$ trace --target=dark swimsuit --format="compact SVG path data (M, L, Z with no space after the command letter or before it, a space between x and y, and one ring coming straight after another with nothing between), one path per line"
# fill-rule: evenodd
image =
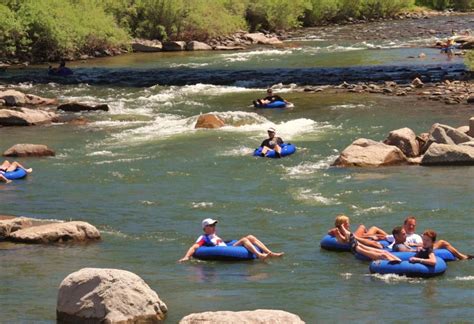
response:
M354 235L352 234L354 233L350 233L349 240L350 248L352 253L355 254L356 252L356 248L358 244L358 243Z
M415 257L423 259L429 259L430 255L433 251L432 247L427 249L423 249L419 251L415 254Z

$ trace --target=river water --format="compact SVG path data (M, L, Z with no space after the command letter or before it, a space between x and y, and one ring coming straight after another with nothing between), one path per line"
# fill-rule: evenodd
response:
M26 180L0 186L0 213L58 220L84 220L98 227L104 237L101 243L87 245L43 246L0 243L0 322L54 322L58 285L68 274L85 267L117 268L132 271L141 277L156 291L169 307L168 323L175 323L188 313L215 310L249 310L261 308L281 309L298 314L308 323L351 321L363 322L396 321L446 322L451 320L470 321L474 315L474 262L451 262L445 275L427 280L369 274L368 263L355 260L351 254L328 252L320 249L319 242L339 212L349 214L353 224L377 225L389 231L410 214L418 217L418 232L432 228L463 251L473 253L474 241L472 212L474 167L428 167L411 166L364 169L341 169L329 167L339 152L360 136L381 141L393 128L410 127L418 133L426 131L436 122L457 126L466 125L473 112L467 105L453 106L410 98L295 92L287 82L277 91L295 104L293 109L256 110L248 106L252 100L263 95L265 87L280 82L284 69L294 76L304 68L358 67L390 70L389 66L424 71L429 64L448 69L455 66L464 68L461 58L451 59L423 46L432 40L410 40L412 48L401 42L370 44L351 43L337 44L310 38L291 42L290 47L236 52L132 55L73 64L77 78L72 82L45 79L39 66L1 76L6 82L36 80L17 84L19 90L61 100L109 104L111 111L82 115L91 121L83 127L60 124L42 127L0 128L1 150L17 143L42 143L54 148L58 155L53 158L20 160L35 170ZM229 263L192 261L182 265L176 262L201 233L200 221L208 217L219 219L218 234L225 239L235 239L252 232L274 250L287 252L283 258L264 261ZM276 160L252 157L251 153L265 137L269 126L275 127L283 139L296 145L299 151L292 156ZM225 120L226 126L220 129L193 129L199 113L215 113ZM245 71L268 73L264 68L272 69L274 82L262 84L252 79L245 84ZM193 76L226 70L225 80L205 83L194 82ZM179 74L178 81L158 83L160 71ZM428 54L424 60L407 58L421 52ZM141 82L148 72L155 75Z

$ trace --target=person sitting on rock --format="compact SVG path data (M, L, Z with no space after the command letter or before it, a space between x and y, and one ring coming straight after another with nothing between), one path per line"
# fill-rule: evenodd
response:
M217 246L228 247L226 243L216 234L216 225L219 221L209 218L202 220L202 227L204 232L190 248L186 253L184 257L179 260L179 262L183 262L189 260L197 249L202 246L207 246L212 247ZM231 246L244 246L249 251L255 255L260 259L265 259L268 257L279 257L283 255L283 252L277 253L273 252L265 245L253 235L247 235L236 242ZM258 251L257 246L262 252Z
M275 136L276 132L275 128L271 127L267 130L267 131L269 138L265 139L261 144L260 147L262 147L261 153L260 153L262 157L266 156L267 152L274 149L276 157L281 157L281 146L284 142L281 137L279 137Z
M49 66L48 69L48 74L53 75L61 76L65 76L72 75L73 73L73 71L65 66L66 64L67 63L63 60L62 60L57 68L52 68L52 66Z
M291 103L287 101L280 96L275 94L273 94L273 90L270 88L268 89L267 90L267 95L266 97L262 99L258 99L253 102L254 106L260 106L269 104L273 102L278 101L284 102L287 104Z

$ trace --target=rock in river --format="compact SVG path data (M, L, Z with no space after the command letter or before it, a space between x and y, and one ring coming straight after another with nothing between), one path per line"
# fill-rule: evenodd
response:
M230 311L207 312L190 314L180 320L179 324L235 324L233 323L245 324L304 324L300 317L294 314L280 310L275 310L260 309L252 311L240 311L236 312Z

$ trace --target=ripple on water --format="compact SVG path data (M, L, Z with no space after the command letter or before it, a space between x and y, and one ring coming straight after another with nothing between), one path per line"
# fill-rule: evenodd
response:
M424 283L425 282L423 279L417 278L410 278L405 276L401 276L396 274L371 274L367 276L369 276L375 279L391 284L395 283L406 282L416 284Z
M314 205L323 205L327 206L332 205L338 205L342 203L337 200L338 199L325 197L320 193L318 192L314 192L310 189L306 189L302 188L304 189L298 189L296 193L293 194L294 199L298 200L299 201L307 202Z
M215 205L214 204L213 202L192 202L191 204L192 208L197 209L206 209L211 208Z

